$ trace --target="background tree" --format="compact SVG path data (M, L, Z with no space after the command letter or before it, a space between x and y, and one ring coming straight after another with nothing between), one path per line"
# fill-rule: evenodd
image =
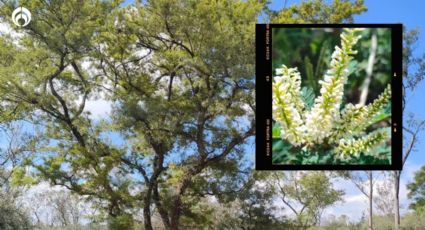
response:
M13 166L21 162L26 152L28 146L27 143L27 136L22 131L22 126L15 124L4 124L0 123L0 140L1 144L0 151L0 229L9 230L22 230L31 229L32 225L30 215L25 208L23 208L19 198L25 190L25 188L17 188L12 185L12 170Z
M6 191L0 190L0 229L9 230L23 230L32 229L31 219L29 215L25 210L20 207L18 202L15 198L20 194L16 191L12 190Z
M255 171L250 173L249 178L238 191L228 193L224 193L218 196L220 205L218 209L215 211L219 216L215 218L216 223L214 229L287 229L292 227L290 221L284 216L278 217L274 214L282 209L276 206L276 188L266 181L269 180L269 173Z
M415 171L414 179L415 180L408 184L407 183L407 187L409 191L408 193L408 197L409 199L413 199L413 202L408 207L418 212L422 212L425 211L425 166L422 166L416 173Z
M269 181L274 186L278 193L278 197L293 213L296 217L297 228L306 229L310 226L313 226L320 223L320 219L324 209L342 200L344 193L342 190L337 190L333 188L329 177L323 172L273 172Z
M34 221L34 225L40 228L47 226L50 226L66 228L76 228L81 225L87 220L89 211L83 209L88 209L90 208L89 204L84 203L79 196L71 193L63 188L55 187L46 187L46 183L32 189L30 195L28 192L21 198L23 205L31 215Z
M338 172L339 175L346 179L350 180L368 200L368 229L370 230L374 229L373 224L373 209L374 187L375 183L374 178L374 172L372 171L360 171L356 172L354 171L341 171L343 172Z
M373 197L373 202L376 208L377 212L384 216L393 216L394 206L393 196L394 197L393 191L394 193L392 178L392 172L382 172L383 179L380 181L383 183L377 184L375 186L375 190L376 188L374 199Z

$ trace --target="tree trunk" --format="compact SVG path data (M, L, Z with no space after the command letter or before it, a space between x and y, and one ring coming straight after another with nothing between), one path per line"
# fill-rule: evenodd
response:
M144 203L143 212L144 224L145 230L153 230L152 224L151 221L151 212L150 208L151 200L151 195L152 191L150 187L151 186L149 186L143 199L143 205Z
M369 201L369 225L368 229L371 230L373 230L373 172L371 171L369 171L369 193L368 197Z
M170 222L167 210L165 210L161 202L161 201L158 189L158 185L156 183L155 186L153 189L153 199L157 209L161 217L161 219L164 225L166 230L170 230L171 226L170 227Z
M192 175L189 175L183 179L180 185L180 188L173 200L173 204L171 212L171 219L170 224L171 230L178 230L179 228L179 220L181 216L182 206L182 197L186 190L189 186L191 182Z
M397 230L400 228L400 215L399 198L399 194L400 178L401 172L399 171L394 171L394 229Z

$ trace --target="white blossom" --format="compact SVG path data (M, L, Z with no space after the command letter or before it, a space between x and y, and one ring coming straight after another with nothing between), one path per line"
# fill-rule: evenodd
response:
M341 156L348 155L352 155L357 156L361 153L363 152L364 153L368 152L375 146L387 139L388 135L388 130L386 129L380 129L378 130L373 132L365 136L358 139L357 140L352 138L348 139L340 139L339 144L336 149L336 153L340 154Z
M306 137L310 142L322 143L324 139L330 135L334 123L340 119L340 107L343 96L344 85L347 81L347 77L349 72L348 65L352 57L349 55L354 53L352 48L360 38L355 36L353 30L345 30L341 35L342 41L341 48L335 45L335 49L332 55L331 66L329 70L325 73L324 79L319 81L321 87L320 92L320 96L316 98L312 109L306 115L306 125L307 133Z
M349 104L341 111L341 105L344 92L344 85L346 84L349 73L348 65L356 52L353 47L361 37L354 34L361 29L345 29L341 35L341 46L336 46L331 58L331 65L324 75L322 80L319 80L320 87L320 95L315 98L313 107L308 111L301 97L301 78L300 74L296 68L289 68L284 65L276 69L276 75L273 79L272 84L272 106L273 104L272 112L273 118L281 127L281 138L286 140L294 146L300 146L305 149L321 143L336 144L335 152L338 153L340 158L349 158L363 152L367 152L376 145L385 140L389 135L385 132L379 130L361 138L357 138L369 124L372 119L387 103L391 95L389 86L373 103L367 106Z
M300 95L301 79L300 75L296 68L287 68L284 64L281 68L276 69L276 74L281 76L274 77L272 85L273 85L273 109L272 107L273 118L282 126L281 137L287 140L295 146L297 146L303 143L306 129L305 128L302 116L304 105Z

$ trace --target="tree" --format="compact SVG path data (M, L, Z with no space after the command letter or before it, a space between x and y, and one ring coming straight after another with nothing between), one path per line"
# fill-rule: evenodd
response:
M0 139L2 143L0 145L0 229L9 230L23 230L32 229L31 218L27 211L20 205L19 198L24 190L21 188L13 188L11 179L12 180L10 167L17 164L21 161L27 147L26 138L22 133L20 125L12 124L2 125L0 122Z
M374 185L374 178L373 171L364 171L364 175L362 175L362 172L345 172L344 171L343 176L353 182L355 186L359 189L359 191L367 197L368 201L368 228L369 230L373 230L373 207Z
M38 143L58 143L53 145L45 145L35 150L34 160L30 162L40 178L103 202L99 202L109 217L111 228L132 228L132 208L143 207L145 229L152 229L151 218L151 209L154 204L161 216L165 228L178 229L181 217L193 204L184 197L197 177L201 177L204 170L225 160L236 161L243 152L243 145L254 133L253 101L254 25L262 6L262 2L210 1L189 2L152 1L123 9L118 8L118 1L33 1L27 6L38 18L22 30L23 36L18 47L9 41L2 54L15 57L1 66L1 83L2 100L11 105L24 107L28 113L25 118L43 127L38 134L44 138ZM101 97L115 104L111 121L95 122L85 110L86 101L95 97ZM101 133L121 132L122 145L112 145ZM9 15L16 6L6 2L1 15ZM88 70L84 66L85 61L91 65ZM131 180L133 174L137 174L137 179Z
M255 134L254 101L254 26L266 1L149 1L122 8L119 1L81 0L38 1L27 1L26 7L36 16L27 27L19 29L20 37L0 36L0 118L1 123L26 120L36 127L38 139L30 151L34 154L13 171L17 182L32 182L24 173L30 171L39 181L46 180L89 198L103 211L111 229L131 229L134 225L134 213L142 208L145 229L153 229L151 220L154 210L159 214L165 229L178 229L184 219L196 222L194 213L203 213L195 208L201 194L209 188L200 182L213 180L210 174L225 178L227 173L238 171L246 143ZM105 119L99 120L92 117L87 109L87 100L102 99L113 104L112 113ZM353 4L344 0L343 9L350 9L350 13L336 18L332 18L333 22L343 21L364 10L354 10L362 1ZM1 20L6 22L17 5L11 1L1 1L5 3L0 10ZM331 5L322 2L315 7L326 9ZM215 194L224 188L217 186ZM323 11L312 12L313 17ZM325 16L324 22L332 19ZM31 165L30 170L23 169Z
M393 215L394 207L394 202L392 198L394 197L393 190L392 176L392 172L388 173L384 172L382 172L384 179L382 180L383 184L377 184L375 185L376 191L373 201L375 205L376 209L381 215L386 216L391 216Z
M275 212L281 210L275 205L276 195L276 188L268 182L269 178L269 174L264 172L255 171L248 174L248 179L238 191L223 194L219 196L219 206L214 212L218 215L213 223L214 229L244 229L248 230L253 229L287 229L291 227L290 223L285 216L281 217L276 217Z
M54 187L46 187L46 183L32 189L24 195L21 199L24 203L24 207L31 213L35 220L35 226L39 227L46 226L53 226L66 228L71 226L74 227L82 224L84 216L89 214L88 210L84 210L84 208L89 208L88 204L84 205L84 202L77 196L62 188Z
M333 188L329 177L323 172L317 171L319 172L293 172L283 173L273 172L271 175L270 181L277 190L279 199L296 215L297 228L306 229L309 227L320 223L320 219L324 209L335 204L336 202L341 201L344 194L343 190L337 190Z
M425 166L422 166L421 169L416 172L415 171L414 181L408 184L407 185L408 193L408 197L409 199L413 199L413 201L409 206L409 208L414 210L418 212L423 211L425 210Z
M0 190L0 229L9 230L26 230L32 228L31 220L27 212L20 207L16 199L18 192L13 190L10 190L6 192L4 190Z

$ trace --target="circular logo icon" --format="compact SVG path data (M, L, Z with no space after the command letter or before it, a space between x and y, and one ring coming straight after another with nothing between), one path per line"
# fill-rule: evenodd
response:
M24 27L30 23L31 19L31 14L29 10L24 7L19 7L15 9L12 14L12 20L14 23L16 25L20 27Z

